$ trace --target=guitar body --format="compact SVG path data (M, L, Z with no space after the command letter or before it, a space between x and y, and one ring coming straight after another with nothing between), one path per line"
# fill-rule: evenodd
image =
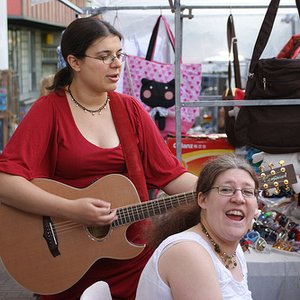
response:
M38 294L54 294L64 291L76 283L87 271L95 261L101 258L127 259L135 257L144 249L144 245L135 245L129 242L126 237L126 230L131 225L115 227L107 226L101 228L94 228L98 234L94 235L92 230L88 227L74 223L68 220L56 218L51 218L53 225L59 254L55 256L50 250L44 235L43 217L21 211L1 203L0 210L0 250L1 258L6 269L15 280L27 289ZM129 179L121 175L107 175L85 189L78 189L47 179L33 179L33 183L46 191L72 200L82 197L92 197L102 199L112 203L112 208L118 207L140 202L136 189Z

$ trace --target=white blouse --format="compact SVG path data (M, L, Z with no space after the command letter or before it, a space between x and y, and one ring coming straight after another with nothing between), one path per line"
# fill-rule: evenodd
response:
M166 239L159 245L146 265L141 275L138 286L136 300L172 300L171 290L164 282L161 278L158 271L158 262L161 255L171 246L176 243L187 241L187 240L194 241L203 247L208 252L211 257L215 267L220 285L222 295L224 300L252 300L251 292L249 291L247 281L247 266L243 251L239 244L236 253L242 269L243 277L243 281L236 281L229 270L221 263L216 254L206 240L205 240L199 235L193 232L182 232L171 236Z

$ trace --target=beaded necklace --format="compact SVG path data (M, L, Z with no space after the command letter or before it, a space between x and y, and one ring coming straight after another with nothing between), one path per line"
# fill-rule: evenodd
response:
M102 111L102 110L106 109L107 105L110 100L107 94L107 97L103 105L101 105L98 109L94 110L91 110L85 107L76 100L72 94L70 88L70 86L68 86L68 90L67 90L70 95L72 100L75 104L77 107L81 108L84 112L88 112L92 114L94 116L97 112L100 115Z
M202 223L201 222L202 230L213 246L214 247L214 251L218 254L221 259L221 260L227 269L234 269L237 265L236 255L236 251L231 255L226 254L226 253L221 251L220 247L212 238Z

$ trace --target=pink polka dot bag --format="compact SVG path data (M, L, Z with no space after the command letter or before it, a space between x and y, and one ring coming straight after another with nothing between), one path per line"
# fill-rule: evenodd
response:
M164 16L160 15L153 29L148 48L147 54L145 58L137 56L128 55L124 70L123 85L123 92L132 96L139 100L150 114L154 121L157 120L158 114L165 119L163 129L159 126L161 134L165 137L169 134L175 134L176 130L175 123L175 97L174 89L169 89L170 82L174 81L174 73L175 65L156 61L153 60L156 40L161 19L165 26L171 45L175 50L175 41L174 36ZM201 64L197 63L186 64L181 62L180 68L181 72L181 88L180 92L181 102L190 101L199 101L201 81ZM199 108L195 107L183 107L181 110L181 126L182 134L184 134L193 126L195 119L199 113ZM165 83L164 91L159 90L160 96L164 98L161 107L158 105L157 92L153 89L157 86L162 84ZM142 82L147 82L148 86L144 87ZM173 101L172 106L167 104L168 101ZM156 99L151 99L151 97L156 97Z

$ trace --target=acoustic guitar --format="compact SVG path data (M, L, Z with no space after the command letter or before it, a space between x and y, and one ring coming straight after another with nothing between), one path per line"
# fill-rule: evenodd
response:
M0 207L0 252L3 263L10 275L21 285L32 292L45 295L59 293L69 288L77 282L99 258L129 259L135 257L144 249L144 245L131 244L126 237L127 228L133 223L154 216L163 214L170 209L195 201L196 197L195 192L184 193L141 203L138 194L132 182L126 176L113 174L103 177L85 189L77 189L49 179L35 179L31 182L45 191L73 200L82 197L91 197L105 200L114 204L113 208L117 209L118 219L108 226L96 227L83 226L66 219L57 218L32 214L13 208L2 203ZM289 184L297 183L293 165L288 165L266 171L259 178L261 188L285 186L287 189Z
M35 293L44 295L59 293L71 287L84 275L94 262L101 258L128 259L135 257L144 249L144 245L137 245L130 243L126 237L127 228L133 223L147 218L165 213L170 209L195 201L195 192L190 192L144 202L140 202L139 196L132 182L123 175L114 174L103 177L85 189L77 189L49 179L35 179L31 182L46 191L72 200L82 197L91 197L105 200L114 204L113 208L117 209L118 219L110 225L101 227L91 227L80 225L69 220L32 214L13 208L2 203L0 207L0 252L3 263L8 272L17 282L27 289Z

